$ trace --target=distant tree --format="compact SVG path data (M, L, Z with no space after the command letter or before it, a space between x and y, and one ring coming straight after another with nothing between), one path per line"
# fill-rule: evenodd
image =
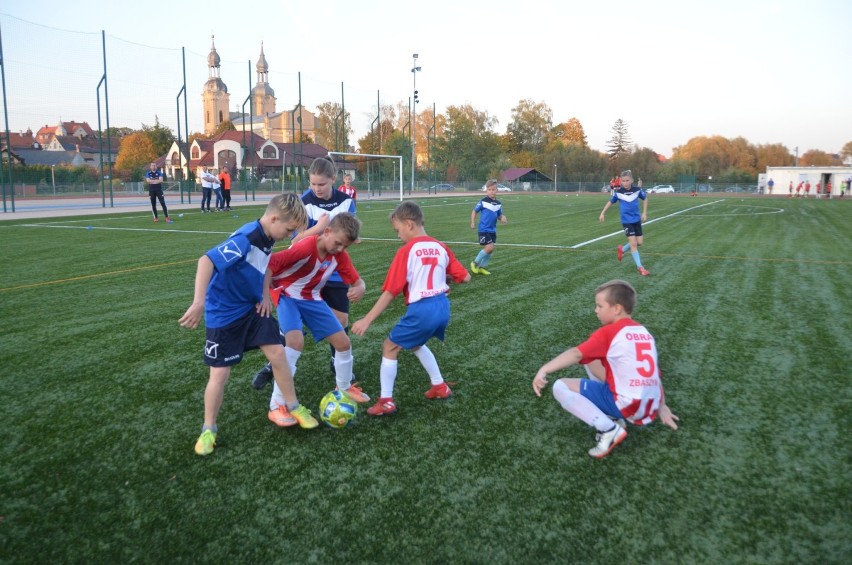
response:
M207 139L207 138L203 132L194 132L189 135L187 142L188 145L190 145L197 139L203 139L201 140Z
M111 127L104 130L104 135L111 137L120 138L133 133L134 130L128 127Z
M838 156L819 150L812 149L806 152L800 157L799 162L800 166L840 166L842 163Z
M435 157L438 171L448 171L453 168L457 173L458 180L483 179L500 159L502 152L500 138L492 131L498 121L486 112L477 110L467 103L462 106L451 106L447 108L443 135L436 140Z
M781 144L769 144L765 145L759 145L755 147L756 162L754 169L755 173L765 172L767 167L788 166L793 166L795 163L795 158L787 148Z
M512 120L507 127L507 134L511 140L515 151L539 152L543 149L552 126L552 109L543 102L537 102L527 99L519 100L517 107L512 109Z
M160 156L166 153L176 139L174 134L171 129L160 124L157 116L155 114L155 124L152 126L142 125L142 131L151 139L156 155Z
M348 151L349 143L349 137L352 131L351 127L350 112L344 112L342 107L338 102L322 102L317 107L318 111L317 118L315 125L315 131L317 142L331 150L336 151Z
M227 131L236 131L236 127L234 125L231 121L226 120L219 123L212 133L209 139L212 139L217 137L221 134Z
M627 152L632 144L628 131L628 125L620 118L616 120L612 130L613 135L607 143L607 152L613 162L623 153Z
M850 141L845 144L841 150L840 155L841 160L845 163L849 162L852 163L852 141Z
M560 141L564 146L573 145L578 145L584 147L588 146L586 135L580 121L576 118L571 118L566 122L558 124L551 129L551 134L555 141Z
M133 182L141 181L145 171L150 163L154 161L162 154L157 151L149 135L145 132L136 132L122 138L121 143L115 165L115 169L123 179Z

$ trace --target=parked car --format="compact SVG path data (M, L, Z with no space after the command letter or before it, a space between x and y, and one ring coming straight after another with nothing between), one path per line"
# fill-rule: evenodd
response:
M673 193L676 191L672 185L658 185L653 187L646 192L650 193L659 194L669 193Z
M601 188L601 192L603 193L607 193L612 191L612 189L609 185L605 185Z
M433 191L437 192L442 191L452 191L456 188L453 184L444 183L442 184L438 184L430 187L428 191Z
M499 183L498 182L497 187L498 192L510 192L513 190L509 187ZM485 191L486 189L486 185L483 185L482 189L480 190Z

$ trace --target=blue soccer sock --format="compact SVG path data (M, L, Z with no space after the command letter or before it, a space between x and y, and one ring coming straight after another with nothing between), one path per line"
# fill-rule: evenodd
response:
M479 263L481 267L485 267L488 263L492 254L482 254L484 255L480 262Z
M622 249L623 253L630 253L631 248L629 243L622 245Z
M632 250L631 255L637 267L638 268L642 267L640 256L638 250L637 251L633 251Z
M487 256L484 250L481 250L476 257L474 261L475 265L483 265L482 261L483 261L486 256Z

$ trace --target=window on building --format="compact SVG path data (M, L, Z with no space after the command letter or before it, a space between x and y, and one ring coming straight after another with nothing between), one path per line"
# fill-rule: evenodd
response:
M200 153L198 147L193 147L191 151L191 159L196 160L200 158Z
M265 159L273 159L277 157L276 149L272 146L267 145L263 148L262 157Z

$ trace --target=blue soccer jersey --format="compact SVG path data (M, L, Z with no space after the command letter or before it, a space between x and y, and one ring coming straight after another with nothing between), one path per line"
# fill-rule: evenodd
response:
M345 212L355 214L356 211L355 202L350 196L336 189L332 189L331 196L328 200L321 200L312 190L308 189L303 194L301 198L306 208L308 215L308 223L307 228L313 227L318 221L322 214L327 213L330 219L339 214ZM328 282L344 283L338 272L335 271L328 280Z
M641 214L639 204L639 200L645 200L646 194L641 188L631 187L630 189L620 188L615 191L609 201L614 204L618 202L619 206L620 219L622 224L631 224L641 222Z
M500 201L487 196L475 205L474 212L480 213L480 218L478 232L485 233L496 233L496 226L499 219L502 215L502 205Z
M263 284L266 270L275 241L266 235L259 221L255 221L239 228L225 241L209 251L206 255L214 264L214 273L208 286L205 304L205 321L207 328L218 328L226 326L239 319L256 306L263 298Z

